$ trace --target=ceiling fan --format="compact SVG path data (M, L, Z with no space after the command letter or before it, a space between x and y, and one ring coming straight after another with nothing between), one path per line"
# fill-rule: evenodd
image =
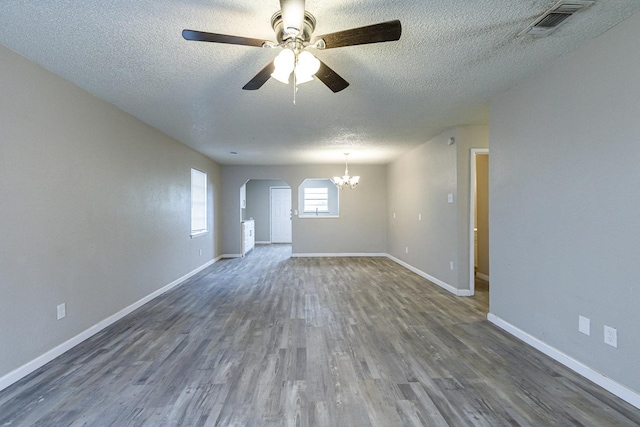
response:
M201 41L270 48L283 48L279 55L248 82L242 89L247 90L257 90L271 77L288 84L289 78L293 73L294 86L312 80L312 76L316 77L335 93L344 89L350 84L329 67L309 52L306 48L327 49L357 45L399 40L401 33L401 22L397 20L312 37L316 24L315 16L305 10L305 0L280 0L281 10L272 15L271 24L276 36L276 42L244 37L185 29L181 32L184 39L194 41Z

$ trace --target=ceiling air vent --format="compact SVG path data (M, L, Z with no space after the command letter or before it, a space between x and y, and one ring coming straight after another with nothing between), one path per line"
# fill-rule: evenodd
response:
M539 17L535 21L519 34L520 35L527 34L539 37L547 36L557 29L564 21L573 15L573 14L586 8L594 3L594 1L570 0L561 0Z

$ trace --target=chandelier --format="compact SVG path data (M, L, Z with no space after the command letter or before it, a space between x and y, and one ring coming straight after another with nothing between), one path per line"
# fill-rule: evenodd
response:
M341 177L336 176L332 180L337 187L341 190L345 187L349 188L354 189L356 188L359 182L360 176L356 176L350 177L348 173L348 163L347 161L349 153L345 153L345 174Z

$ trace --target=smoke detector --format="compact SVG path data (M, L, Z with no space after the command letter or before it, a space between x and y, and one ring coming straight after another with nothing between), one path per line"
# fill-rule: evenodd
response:
M536 20L518 35L528 34L537 37L544 37L549 35L570 17L574 14L592 5L596 1L570 0L561 0L536 19Z

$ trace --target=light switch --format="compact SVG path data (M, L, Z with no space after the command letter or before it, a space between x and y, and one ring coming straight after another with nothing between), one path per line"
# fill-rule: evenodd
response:
M454 197L453 193L449 193L448 196L448 203L453 203L454 201Z

